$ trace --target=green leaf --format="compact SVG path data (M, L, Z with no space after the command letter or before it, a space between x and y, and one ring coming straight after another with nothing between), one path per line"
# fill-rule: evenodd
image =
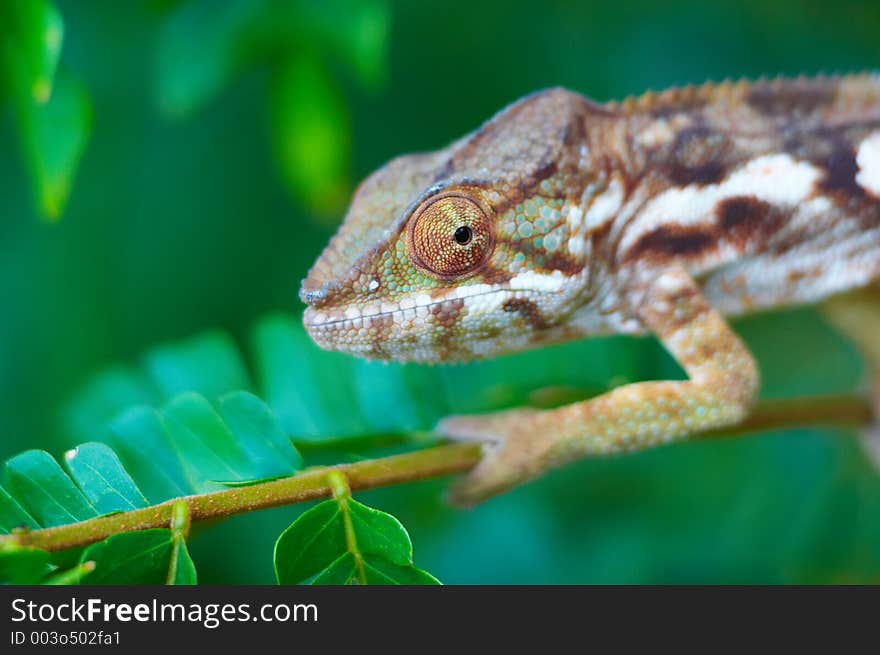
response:
M161 31L157 51L157 95L160 108L170 116L181 118L191 115L209 101L242 70L248 58L247 36L249 26L260 9L261 3L250 0L233 0L219 4L212 0L196 0L182 4L174 10Z
M107 445L99 443L85 443L65 453L65 463L71 475L99 513L103 514L118 511L128 511L147 506L148 502L124 468L116 455Z
M401 566L388 561L377 555L369 555L364 558L364 570L366 585L433 585L440 584L438 580L426 572L411 565ZM355 557L352 553L345 553L336 560L311 582L315 585L344 585L359 584L358 578L359 574Z
M64 28L62 17L54 5L45 0L6 0L0 7L0 27L10 50L6 57L14 57L16 62L9 64L18 68L22 87L34 102L44 103L49 100L63 40Z
M364 505L352 499L348 499L347 504L357 541L358 548L362 553L366 553L379 555L396 564L403 565L411 564L413 557L412 545L409 536L401 523L392 515Z
M37 584L51 571L50 556L48 552L34 548L13 545L0 548L0 584L24 584L28 585Z
M265 478L287 475L303 467L302 457L292 445L290 439L284 434L271 410L258 397L246 392L233 392L220 398L218 402L218 411L239 444L246 450L254 468L254 473Z
M125 411L137 405L157 405L161 398L144 373L130 367L117 366L102 371L90 379L65 406L63 412L63 426L73 443L78 443L99 438L104 439L108 433L109 424Z
M188 479L182 463L167 434L159 412L147 407L135 407L116 419L110 426L110 441L125 466L151 503L155 503L196 492L195 488Z
M185 541L181 539L177 539L173 541L168 574L166 577L166 583L170 585L185 585L189 586L197 584L197 575L195 567L190 555Z
M161 345L148 351L142 358L143 369L139 370L129 367L116 366L94 375L64 407L64 425L71 440L76 442L107 438L108 425L125 411L136 405L148 405L156 407L166 400L186 391L197 391L208 397L213 398L231 391L250 388L247 372L235 343L227 335L216 332L206 332L185 340Z
M5 463L5 488L0 486L0 531L7 533L21 526L37 529L82 521L102 514L131 511L175 497L221 489L230 482L241 485L292 474L302 466L302 458L281 430L270 409L252 394L238 391L218 399L216 410L202 395L191 392L178 395L159 411L136 406L113 421L108 431L116 450L103 443L85 443L67 452L64 458L70 478L49 454L43 451L26 451ZM173 544L169 580L182 584L194 581L194 570L182 536L176 535Z
M198 394L187 393L179 396L166 405L162 412L162 420L170 438L179 453L188 478L195 488L201 492L218 489L216 482L226 480L246 480L256 477L245 452L208 401Z
M361 580L357 562L362 562L367 584L421 584L436 580L412 566L412 546L408 534L398 520L389 514L366 506L348 497L322 502L304 513L285 530L276 542L274 558L277 578L280 584L300 584L314 577L313 584L346 584L352 580ZM350 523L351 531L347 536L346 522ZM383 575L388 579L378 583Z
M302 468L302 459L287 437L282 432L270 409L256 397L246 392L234 392L219 398L216 409L200 394L190 392L176 396L159 411L137 407L115 421L111 427L112 443L132 477L153 503L184 495L217 490L228 484L250 484L256 481L290 475Z
M101 444L88 443L68 453L70 471L98 512L125 511L174 498L291 475L303 466L302 458L282 430L268 406L249 392L238 391L223 395L213 407L202 395L192 392L179 394L158 411L147 407L134 407L114 418L104 430L113 449ZM188 342L194 349L178 346L164 347L153 363L174 378L170 372L197 368L198 355L206 358L205 370L237 371L237 354L224 344L224 340L213 337L195 339ZM17 525L39 523L41 519L29 520L21 499L0 492L0 527L10 530ZM96 399L95 394L80 395L90 406L102 408L111 405ZM202 382L199 375L184 373L178 377ZM231 384L237 374L233 374L218 386ZM126 386L133 376L124 375L119 378ZM102 391L108 398L115 396L108 387Z
M329 500L320 503L300 515L279 537L275 544L274 555L276 574L279 584L296 584L301 583L325 569L342 553L347 553L344 527L339 508L335 501Z
M25 527L33 529L40 527L37 521L0 485L0 533L10 533L14 528Z
M54 89L49 100L44 103L36 102L27 88L27 79L24 71L16 71L14 62L11 67L16 113L24 154L30 173L40 211L49 220L57 220L63 211L69 196L75 174L90 135L92 120L92 109L90 100L83 86L60 70L56 76Z
M436 386L436 377L429 369L355 360L352 364L352 401L360 410L364 424L368 425L373 432L406 432L422 430L433 422L434 414L425 412L426 403L422 400L427 397L434 397L438 403L445 404L445 397L441 394L431 393L432 379ZM388 406L382 399L397 398L397 409L390 412Z
M365 568L367 584L374 585L382 584L407 585L440 585L440 581L429 573L410 565L402 566L388 561L380 556L368 556L365 560Z
M323 51L330 51L341 61L345 63L365 87L374 89L384 83L388 67L388 37L391 13L388 3L382 0L329 0L325 2L311 2L307 0L301 0L291 5L301 39L306 39Z
M41 584L46 585L72 585L79 584L83 578L94 570L94 563L91 561L80 563L69 569L52 575L42 580Z
M65 524L85 520L97 516L97 512L72 481L64 472L53 457L43 450L29 450L6 461L5 468L5 476L6 486L24 508L45 527Z
M355 360L346 355L321 351L313 344L300 325L296 324L288 317L270 316L260 322L254 331L254 348L257 354L258 374L263 395L277 417L284 431L304 440L319 440L328 436L347 436L364 433L369 430L350 401L354 394L352 370ZM332 387L333 393L325 392Z
M340 94L319 58L307 53L301 53L283 62L275 71L272 79L270 105L274 149L284 180L294 197L305 204L315 213L334 217L344 208L349 191L348 164L350 157L350 120Z
M144 366L156 386L166 399L188 391L197 391L208 397L215 397L230 391L250 388L246 370L234 342L225 333L209 332L181 342L160 346L148 352L144 358Z
M387 70L387 49L390 14L388 3L381 0L330 0L326 2L313 2L309 0L235 0L218 5L212 0L195 0L176 7L162 27L158 45L157 72L157 97L161 109L170 116L185 117L200 109L250 66L286 60L305 51L326 53L346 65L363 86L374 89L384 82Z
M325 568L316 576L312 579L311 584L316 585L345 585L358 584L358 574L357 561L355 555L350 552L345 552ZM279 584L284 584L286 583L279 579Z
M124 585L163 584L167 583L173 548L172 532L168 529L153 529L143 531L117 534L87 548L83 553L81 559L82 564L93 560L95 564L94 571L87 576L85 580L89 585ZM195 576L194 568L181 576ZM192 565L191 560L185 566L188 570Z

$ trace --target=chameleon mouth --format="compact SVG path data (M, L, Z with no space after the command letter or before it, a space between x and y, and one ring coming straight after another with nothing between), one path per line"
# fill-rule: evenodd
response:
M514 289L506 287L470 293L460 293L461 290L453 290L452 294L443 298L419 302L419 297L404 300L391 306L386 303L384 307L374 309L369 306L361 309L351 305L344 310L330 312L307 307L303 315L303 324L309 331L331 329L359 328L368 327L374 323L389 321L395 322L419 319L426 319L445 305L450 308L461 307L467 301L481 299L499 294L508 294L511 299L525 298L536 295L545 295L552 293L544 290Z

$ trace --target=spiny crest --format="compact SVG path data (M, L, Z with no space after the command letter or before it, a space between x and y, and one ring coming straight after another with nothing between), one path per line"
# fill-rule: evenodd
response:
M748 90L749 84L745 79L737 81L725 80L718 82L708 82L698 85L690 84L679 87L674 87L659 91L650 90L635 96L628 96L622 100L609 102L604 106L613 112L625 115L639 113L653 112L666 108L686 107L704 104L711 101L717 102L734 101L740 98Z
M691 110L710 105L715 112L732 107L748 107L765 117L777 117L781 122L812 114L818 118L828 113L843 121L847 112L853 113L876 106L880 92L877 72L865 72L853 74L760 78L756 80L738 79L669 88L660 92L650 91L604 105L608 110L624 115L647 114L661 114L665 111Z

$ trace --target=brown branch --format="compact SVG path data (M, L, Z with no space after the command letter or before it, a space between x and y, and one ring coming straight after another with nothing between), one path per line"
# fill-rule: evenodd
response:
M388 457L308 470L291 477L182 498L189 505L190 521L200 522L273 507L309 501L333 495L327 472L340 471L354 491L429 479L467 471L476 464L480 456L480 445L459 443L439 446ZM862 399L851 396L826 397L762 402L745 422L734 427L701 435L700 438L721 438L741 434L799 427L856 427L868 424L872 416L870 406ZM170 526L174 505L182 499L173 499L154 506L66 525L34 530L16 530L10 535L0 536L0 548L9 542L54 551L91 544L117 533Z

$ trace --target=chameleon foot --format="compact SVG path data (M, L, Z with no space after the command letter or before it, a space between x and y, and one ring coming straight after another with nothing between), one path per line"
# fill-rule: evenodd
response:
M450 503L456 506L471 506L542 474L546 470L547 451L551 443L542 432L538 418L542 412L529 409L514 409L485 415L452 416L441 420L436 429L438 433L459 441L478 441L483 443L483 456L478 465L451 487L448 497Z

